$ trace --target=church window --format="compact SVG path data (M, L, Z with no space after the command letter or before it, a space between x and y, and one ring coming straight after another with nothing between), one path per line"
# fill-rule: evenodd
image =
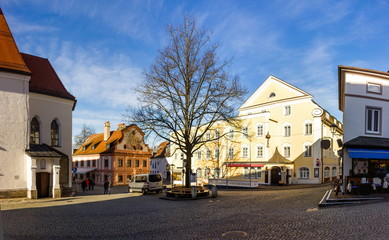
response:
M40 125L38 120L36 119L38 118L33 118L31 122L30 137L30 143L33 144L40 144Z

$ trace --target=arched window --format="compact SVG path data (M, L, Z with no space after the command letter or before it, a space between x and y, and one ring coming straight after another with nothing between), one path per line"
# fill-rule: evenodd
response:
M211 173L210 175L210 170L207 166L207 168L205 168L204 174L206 175L203 177L207 178L210 178Z
M330 168L329 167L325 167L324 172L324 176L325 178L329 178L330 176Z
M299 178L309 178L309 169L306 167L301 167L299 170Z
M220 178L220 168L216 167L214 170L214 177L216 178Z
M336 177L337 173L336 175L337 169L338 168L334 167L332 169L332 177Z
M201 168L197 168L196 172L197 178L202 178L202 169Z
M59 126L56 120L53 120L51 123L51 146L57 146L61 145L59 143Z
M30 144L40 144L40 125L38 119L34 117L31 122L30 133Z

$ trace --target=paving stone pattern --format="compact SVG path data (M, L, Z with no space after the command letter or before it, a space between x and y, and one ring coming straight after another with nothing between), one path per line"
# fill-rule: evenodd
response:
M91 194L58 200L23 200L19 202L3 201L1 214L3 219L4 239L123 239L255 239L389 239L388 216L389 202L385 201L363 204L320 208L316 207L329 186L322 186L313 188L291 189L279 191L271 190L227 190L219 191L216 199L206 199L191 201L175 201L161 200L159 194L142 195L137 193L127 193L123 190L118 190L110 195L97 195Z

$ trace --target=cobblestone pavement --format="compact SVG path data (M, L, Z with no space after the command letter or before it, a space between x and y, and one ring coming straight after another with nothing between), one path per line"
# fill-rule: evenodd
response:
M137 193L127 193L119 188L110 195L95 195L91 193L71 198L35 200L1 201L3 226L5 239L142 239L289 239L389 239L388 217L389 201L355 205L340 206L317 209L318 203L329 186L321 186L314 188L291 189L282 191L266 190L243 191L227 190L219 191L216 199L206 199L191 201L171 201L158 199L163 194L152 194L143 196Z

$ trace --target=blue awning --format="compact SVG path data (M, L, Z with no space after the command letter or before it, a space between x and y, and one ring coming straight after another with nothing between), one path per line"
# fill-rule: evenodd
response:
M389 150L375 149L350 149L352 148L348 149L349 155L352 158L356 158L381 159L389 159Z

